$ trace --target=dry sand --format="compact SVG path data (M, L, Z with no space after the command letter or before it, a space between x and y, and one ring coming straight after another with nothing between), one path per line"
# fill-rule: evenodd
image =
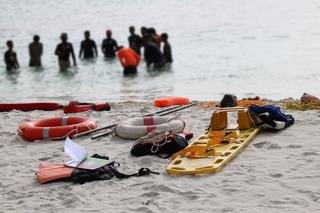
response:
M40 162L62 162L67 159L63 151L63 141L49 141L38 143L21 142L14 133L22 119L35 119L62 115L62 111L45 112L41 111L26 112L14 111L0 113L1 162L0 203L0 212L175 212L320 212L320 150L319 131L320 115L319 111L286 111L295 117L296 121L294 125L287 129L277 132L261 132L239 156L218 173L205 176L169 176L164 171L165 167L169 164L169 160L151 156L137 158L130 156L132 141L109 136L93 141L87 137L74 140L84 146L92 154L96 153L107 155L121 163L119 170L128 173L134 173L141 167L147 167L162 174L120 180L116 178L105 181L96 181L81 185L68 182L58 182L41 185L37 182L35 173ZM127 102L129 103L113 103L111 112L89 112L80 114L96 118L100 127L129 117L133 117L156 110L151 104ZM192 131L196 137L208 126L212 109L204 109L197 106L175 113L183 118L187 124L186 130Z

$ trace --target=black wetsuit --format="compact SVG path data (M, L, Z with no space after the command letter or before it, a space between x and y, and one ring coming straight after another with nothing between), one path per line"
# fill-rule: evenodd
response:
M165 42L164 46L163 47L163 54L165 59L167 63L171 63L173 62L171 48L171 44L170 46L169 42Z
M62 43L58 44L56 48L55 53L58 57L59 61L60 70L65 70L71 66L69 58L70 58L70 53L72 56L74 61L74 65L75 63L76 65L74 52L73 47L73 46L71 43L65 42L67 43Z
M87 40L83 40L81 43L80 51L79 56L80 58L82 55L83 52L83 58L87 59L92 58L96 56L97 56L97 49L96 44L94 40L89 39Z
M8 70L17 69L19 67L17 61L17 54L13 51L11 51L7 50L4 55L5 65L6 63L6 69Z
M134 35L130 35L128 38L129 43L129 47L135 51L138 55L141 55L141 52L142 40L140 36L136 34L132 34Z
M41 66L41 58L43 50L43 44L39 42L33 42L29 44L29 53L30 57L29 66L32 67Z
M118 49L118 46L116 40L115 40L111 38L107 38L103 40L102 45L102 52L103 52L105 57L107 58L114 57L117 55L115 54Z
M68 43L61 43L57 45L55 52L56 55L58 55L58 59L64 61L69 61L70 54L74 53L73 47L72 44L67 42Z
M148 42L145 46L144 56L148 67L149 66L153 63L155 68L160 68L164 66L165 62L164 56L163 55L157 46L151 42Z

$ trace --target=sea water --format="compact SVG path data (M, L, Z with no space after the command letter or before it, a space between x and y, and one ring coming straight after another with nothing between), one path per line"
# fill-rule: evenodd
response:
M53 0L0 0L0 54L4 54L7 40L13 40L21 67L19 72L9 73L5 70L4 62L0 60L0 94L1 102L42 101L67 101L71 100L90 101L149 101L157 97L176 95L189 97L194 100L219 100L226 93L231 93L240 97L257 96L270 99L297 98L305 91L320 96L320 2L315 0L197 0L163 0L159 1L145 0ZM141 26L154 27L158 33L167 32L172 47L174 63L162 71L148 71L144 61L139 65L137 77L123 77L121 65L117 60L105 60L101 53L101 43L107 29L111 29L118 44L127 46L128 28L132 24L139 33ZM77 55L84 30L89 30L99 49L99 57L91 61L82 61L78 59L78 66L66 72L59 72L57 58L54 54L55 47L60 42L59 35L66 31ZM43 69L28 68L28 46L34 34L39 34L44 47Z

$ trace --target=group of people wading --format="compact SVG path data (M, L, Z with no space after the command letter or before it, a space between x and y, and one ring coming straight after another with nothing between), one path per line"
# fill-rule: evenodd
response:
M171 47L168 41L168 33L157 34L154 28L141 27L141 36L135 33L135 29L132 25L129 28L130 36L128 37L129 47L119 46L118 45L116 40L112 38L112 30L106 30L106 37L102 42L101 49L104 57L112 59L117 56L124 69L124 74L128 75L137 73L137 67L141 59L141 49L144 48L144 56L147 67L153 66L155 68L160 68L164 67L166 63L173 63ZM65 70L71 67L70 59L70 55L73 61L73 65L76 66L77 64L73 46L72 43L68 42L68 36L65 32L60 35L61 41L57 46L55 50L55 55L57 55L59 64L60 70ZM85 31L84 34L85 39L81 42L79 54L79 58L86 59L90 59L98 57L98 52L96 42L90 38L90 31ZM29 44L29 54L30 56L29 67L38 67L42 66L41 59L43 52L43 45L40 41L40 37L36 34L33 38L33 42ZM7 43L8 50L5 52L4 57L5 64L8 71L18 69L19 65L16 52L13 50L14 44L10 39ZM161 43L163 43L162 52L161 49Z

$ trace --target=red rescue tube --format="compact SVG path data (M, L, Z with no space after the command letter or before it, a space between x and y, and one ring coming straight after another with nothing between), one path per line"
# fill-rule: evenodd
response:
M119 50L117 54L118 54L118 58L123 68L125 68L129 66L134 66L134 67L138 66L139 63L141 59L139 55L133 50L130 48L123 48Z
M40 110L45 110L50 111L57 110L61 108L61 105L57 103L35 102L37 103L4 103L0 104L0 111L4 111L19 110L25 111Z
M110 105L108 103L94 104L90 104L84 103L86 104L77 103L79 104L74 104L74 102L70 102L69 105L64 107L63 109L65 114L72 113L83 112L91 110L100 111L109 111L110 109Z
M182 97L164 97L166 98L162 98L156 99L154 101L154 105L157 107L165 107L173 105L184 105L189 104L190 100L188 98Z
M22 123L19 127L18 132L21 137L28 141L42 140L47 139L62 139L67 137L71 137L76 134L97 128L96 121L90 118L78 116L71 116L69 117L60 117L48 118L32 121Z

